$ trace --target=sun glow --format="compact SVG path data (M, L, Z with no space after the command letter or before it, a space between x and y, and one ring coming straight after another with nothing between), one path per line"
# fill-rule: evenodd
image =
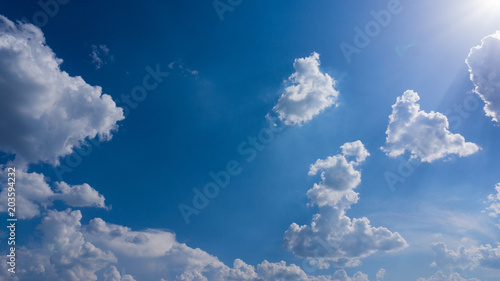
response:
M480 8L480 9L485 11L486 12L498 12L500 9L500 0L478 0L476 1L475 1Z

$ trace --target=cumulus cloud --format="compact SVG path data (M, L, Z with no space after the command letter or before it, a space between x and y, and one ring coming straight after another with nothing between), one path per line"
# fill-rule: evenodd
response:
M419 281L480 281L479 279L473 278L467 279L460 276L460 274L456 273L452 273L448 275L444 274L441 270L436 273L428 278L420 278L416 280Z
M328 157L325 159L318 159L315 163L311 165L308 175L312 176L317 175L320 171L321 182L313 185L315 186L306 193L313 203L321 207L328 205L335 208L339 202L344 201L344 205L349 206L358 201L358 195L353 190L361 183L361 172L354 168L362 163L370 155L362 143L359 141L344 144L341 148L343 153Z
M68 206L75 207L91 207L106 208L104 196L100 195L99 192L94 189L89 185L85 183L81 185L70 185L64 182L57 182L56 185L56 190L59 192L54 195L54 199L60 200L65 202Z
M42 235L42 244L37 247L19 249L19 270L16 274L18 280L29 281L33 280L42 281L54 280L83 281L95 280L116 281L154 280L200 281L216 280L235 281L368 281L368 275L359 272L349 277L344 270L337 270L333 275L323 276L309 276L299 267L293 264L288 265L283 261L275 263L264 261L255 267L237 258L231 267L227 266L215 257L199 249L194 249L176 241L174 233L158 230L135 231L126 227L106 222L99 218L92 219L86 226L81 224L82 214L78 211L68 210L59 212L50 209L38 228ZM117 267L126 269L127 274L118 272Z
M70 185L64 182L57 182L55 190L50 186L43 174L33 172L31 173L21 169L16 169L16 202L17 200L16 215L18 219L29 219L40 215L41 211L52 205L53 200L62 200L67 206L74 207L88 207L107 208L105 204L105 198L94 189L87 184L79 185ZM0 167L0 186L2 189L0 193L0 200L7 203L7 198L9 185L7 183L7 176L8 172L6 167ZM0 212L7 212L7 206L4 204L0 204Z
M498 123L500 118L500 31L499 31L482 39L482 44L471 49L466 62L469 67L471 81L475 84L475 91L482 99L485 103L484 110L487 116L491 117L493 121Z
M307 258L314 264L321 268L328 268L331 264L337 267L359 266L361 258L366 257L378 251L392 252L400 250L408 245L398 232L394 233L383 227L372 227L368 218L352 219L346 216L346 210L358 201L358 194L353 190L361 183L361 173L357 168L369 154L360 141L351 143L347 143L342 146L342 153L323 160L317 160L310 168L309 175L315 175L321 171L321 182L316 184L307 193L312 203L319 206L319 213L314 216L310 226L293 223L285 233L283 243L284 247L300 257ZM346 157L354 159L349 161Z
M23 23L15 24L4 16L0 16L0 78L0 100L0 131L6 132L0 136L0 150L7 153L16 155L16 159L31 163L46 162L58 165L60 157L70 154L74 148L82 145L86 140L98 137L102 140L107 140L111 138L112 131L117 127L117 122L124 119L122 109L117 107L109 95L103 94L100 87L88 85L81 77L72 77L67 73L59 69L62 62L45 43L45 39L41 30L33 25Z
M336 82L333 78L326 73L322 73L319 67L320 65L319 54L314 53L308 57L295 59L294 65L295 73L291 75L285 83L285 87L284 91L273 109L278 115L280 120L287 125L299 125L309 121L324 110L336 103L339 93L334 87Z
M487 203L490 204L486 209L486 211L489 211L489 215L496 218L500 213L500 183L499 183L495 186L496 194L490 194L488 197Z
M408 150L413 158L419 159L423 162L432 162L450 155L457 155L461 157L468 156L478 151L479 147L473 143L465 141L464 137L459 134L452 134L449 130L449 124L446 116L438 112L432 112L428 113L420 109L418 102L420 98L416 92L408 90L402 96L397 98L397 102L392 107L393 111L389 118L389 124L387 130L386 146L381 148L389 157L396 157L403 154Z
M136 281L131 275L127 274L126 274L122 276L115 266L110 266L103 275L104 279L104 281Z
M116 256L112 253L98 248L86 241L81 231L81 225L80 221L82 217L80 211L71 211L69 210L61 212L50 210L47 216L43 218L39 228L43 234L41 247L32 249L22 248L18 250L19 256L18 267L19 269L16 275L20 280L32 281L59 280L77 281L84 280L98 280L95 273L105 268L110 264L117 262Z
M237 258L232 268L226 268L222 272L220 269L213 272L214 268L205 269L201 271L195 271L185 272L176 280L183 281L205 281L214 280L237 281L369 281L368 276L360 272L355 273L351 278L343 269L337 271L332 275L309 276L299 267L293 264L288 265L283 261L275 263L271 263L266 260L259 264L256 269L252 266L245 263ZM219 273L215 275L214 273Z
M456 251L448 249L446 245L442 242L440 242L431 244L431 248L436 255L436 259L433 264L440 267L444 267L466 269L474 269L479 266L487 268L500 268L500 245L493 247L489 244L477 246L465 247L461 246Z

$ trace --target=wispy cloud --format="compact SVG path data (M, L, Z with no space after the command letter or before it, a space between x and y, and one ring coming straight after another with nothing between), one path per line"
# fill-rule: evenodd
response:
M109 48L105 45L93 45L91 46L92 50L90 56L92 60L91 63L97 68L95 69L99 69L110 62L114 60L114 56L110 54L110 52Z

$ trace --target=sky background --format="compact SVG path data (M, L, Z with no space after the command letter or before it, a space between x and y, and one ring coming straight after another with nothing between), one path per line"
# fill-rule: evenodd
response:
M494 281L500 277L500 249L490 264L463 265L460 261L450 262L430 249L432 243L442 242L455 252L459 246L474 250L488 244L495 248L500 235L497 218L488 215L488 195L496 194L495 185L500 182L500 128L483 110L484 103L474 90L466 60L472 47L480 45L482 39L499 29L500 4L485 0L400 1L401 8L359 54L353 54L349 63L340 47L343 42L354 45L355 27L363 27L374 18L369 12L387 9L388 0L330 1L244 1L219 17L211 1L74 1L59 5L59 10L41 29L47 45L62 62L60 69L73 77L80 75L87 84L102 87L102 93L111 96L118 108L124 105L121 97L143 82L148 66L170 73L123 120L118 121L111 140L90 146L93 151L62 175L56 170L69 164L79 152L60 156L60 166L45 161L27 161L27 172L43 174L50 185L63 181L73 186L86 183L105 197L106 208L78 207L59 201L42 208L40 215L20 221L17 233L18 243L27 248L43 247L43 228L37 227L52 210L81 210L81 225L87 225L96 218L137 231L152 229L175 234L176 241L194 249L198 248L230 267L236 258L254 267L266 260L273 264L282 261L302 267L305 259L284 248L282 237L291 224L308 225L320 208L306 196L308 191L321 180L319 176L308 176L310 165L329 156L340 155L342 144L360 140L371 155L355 169L361 171L361 182L356 188L360 199L346 211L349 218L368 218L373 227L381 226L401 235L408 245L395 253L377 251L361 259L362 265L344 268L349 277L360 271L373 280L382 267L386 271L384 280L451 280L453 272L468 280ZM451 132L480 147L476 153L462 157L452 154L429 163L414 159L414 171L392 187L385 178L388 173L398 175L398 168L410 158L408 150L399 158L390 157L380 148L386 145L386 131L393 106L406 90L417 91L421 110L439 112L448 118ZM294 59L310 57L315 51L319 56L320 70L333 78L338 95L334 104L300 125L281 125L285 128L249 162L237 151L240 144L270 125L266 115L271 114L288 84L286 80L295 72ZM222 171L230 160L239 161L242 171L186 225L178 204L192 204L193 188L202 189L211 179L208 173ZM0 1L0 14L12 21L23 20L34 23L33 14L43 10L36 1ZM122 275L129 274L137 280L159 280L121 260L112 263ZM463 116L454 110L454 105L464 105L467 100L480 104ZM316 269L306 273L311 276L332 275L341 268L332 265L327 269ZM11 163L17 153L2 149L1 164ZM429 279L439 271L451 279ZM99 281L106 279L100 269L95 273ZM2 237L1 251L8 249ZM164 280L176 280L174 276L166 275ZM477 257L466 261L473 264Z

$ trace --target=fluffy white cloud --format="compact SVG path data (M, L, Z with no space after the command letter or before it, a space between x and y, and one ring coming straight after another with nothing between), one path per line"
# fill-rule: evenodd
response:
M81 231L81 225L80 221L83 215L78 211L66 211L60 212L49 210L47 216L43 219L39 228L43 234L42 239L42 245L38 248L31 249L23 248L18 250L19 259L17 277L21 280L29 281L62 280L72 281L97 280L96 272L106 268L109 264L117 262L116 256L109 251L105 251L96 247L92 244L85 240Z
M221 270L215 271L219 275L214 275L214 272L209 270L185 272L176 280L183 281L202 281L220 280L229 281L369 281L368 276L360 272L355 273L352 277L347 275L347 273L342 269L337 271L332 275L309 276L299 267L293 264L288 265L283 261L275 263L271 263L265 260L261 264L257 265L257 270L252 266L246 264L240 260L236 260L232 268L226 268L221 276Z
M55 183L56 187L54 191L47 182L43 174L33 172L29 173L21 169L17 169L16 172L16 215L18 219L29 219L40 215L41 211L52 205L53 200L61 200L71 207L91 207L106 208L104 196L100 195L97 191L87 184L72 186L64 182ZM0 201L7 202L8 189L7 178L7 167L0 167L0 186L2 189L0 193ZM0 204L0 212L7 212L7 206L4 204Z
M500 183L499 183L495 186L496 194L490 194L488 197L488 201L486 202L490 204L486 209L488 212L489 210L489 215L493 217L498 217L498 216L500 213Z
M255 267L247 264L239 259L235 260L232 267L227 266L214 257L199 249L193 249L181 243L177 242L173 233L157 230L134 231L126 227L108 223L99 218L91 220L85 227L80 223L82 216L80 212L68 210L61 212L50 210L38 228L42 235L42 244L36 247L19 249L19 269L16 275L16 280L37 281L59 280L78 281L100 280L114 281L155 280L202 281L346 281L368 281L368 275L358 272L351 277L343 270L339 270L330 276L309 276L302 269L295 265L288 265L283 261L276 263L264 261ZM127 274L118 272L117 267L127 271Z
M306 193L313 203L321 207L328 205L335 208L339 202L344 201L344 205L349 206L358 201L358 195L353 190L361 183L361 172L354 168L362 163L370 155L361 142L359 141L344 144L341 148L342 154L331 156L323 160L319 159L311 166L308 175L312 176L317 175L321 170L321 183L314 184L313 188Z
M349 277L345 271L346 270L340 269L342 270L337 270L330 278L330 280L335 281L369 281L368 277L369 276L365 274L360 272L355 273L352 277ZM324 279L318 278L317 281L325 280L325 281L329 279Z
M115 266L110 266L103 275L104 279L104 281L136 281L131 275L127 274L126 274L122 276Z
M361 172L355 168L369 155L360 140L352 143L347 143L342 146L342 154L329 157L324 160L319 160L310 167L309 175L315 175L321 170L321 182L315 185L306 193L312 202L320 207L319 213L314 216L310 226L293 223L285 233L283 243L284 247L300 257L307 258L314 264L321 268L327 268L331 264L338 267L356 266L360 264L360 259L379 251L391 252L400 250L406 247L407 243L398 233L394 233L383 227L372 227L368 218L352 219L346 216L346 210L358 201L358 195L354 190L361 181ZM354 158L350 161L345 157Z
M500 268L500 244L495 248L488 244L485 245L466 247L461 246L455 251L448 249L444 243L440 242L438 243L434 243L430 246L436 255L436 259L433 264L440 267L458 268L465 269L473 269L479 266L490 268Z
M28 173L22 170L17 169L16 174L16 181L15 185L16 191L16 216L20 219L28 219L40 215L41 209L44 209L52 204L51 198L55 195L42 174L34 173ZM7 173L8 175L7 167L0 167L0 185L2 189L0 193L0 200L3 202L7 202L9 184L7 184ZM7 208L6 204L0 204L0 212L7 212Z
M484 110L487 116L491 117L493 121L498 123L500 118L500 31L497 31L496 33L483 38L480 46L477 46L471 49L466 62L469 67L471 81L473 81L475 85L475 91L482 99L485 103Z
M389 118L390 119L387 131L386 146L381 148L389 157L396 157L405 153L405 151L410 151L413 158L417 158L424 162L431 162L455 154L461 157L467 156L476 152L480 149L475 143L465 142L464 137L459 134L453 134L448 130L449 124L446 116L438 112L432 112L428 113L420 109L418 102L420 98L416 92L408 90L402 96L397 98L397 102L392 107L393 111Z
M462 277L457 273L452 273L448 275L447 275L440 271L439 271L436 273L428 278L420 278L416 280L419 281L481 281L478 279L474 278L466 279Z
M64 201L68 206L75 207L91 207L106 208L104 196L100 195L99 192L94 189L88 184L76 185L72 186L64 182L57 182L56 185L56 190L59 192L54 195L54 199Z
M284 92L273 109L278 115L281 121L288 125L295 125L307 122L327 108L335 104L337 100L339 93L334 87L336 82L333 78L326 73L322 73L319 67L320 65L319 54L313 53L310 57L300 58L295 60L294 65L295 73L291 75L285 83L285 87Z
M59 157L71 154L74 148L82 145L86 139L92 139L98 136L103 140L111 139L111 131L117 127L116 123L124 118L122 109L117 107L109 95L103 94L101 88L88 85L81 77L71 77L65 72L60 70L61 59L57 58L50 48L45 43L45 39L41 30L33 25L23 23L15 24L0 14L0 78L0 98L2 102L0 106L0 131L5 133L0 136L0 150L7 153L16 154L16 159L32 163L42 161L58 165Z

